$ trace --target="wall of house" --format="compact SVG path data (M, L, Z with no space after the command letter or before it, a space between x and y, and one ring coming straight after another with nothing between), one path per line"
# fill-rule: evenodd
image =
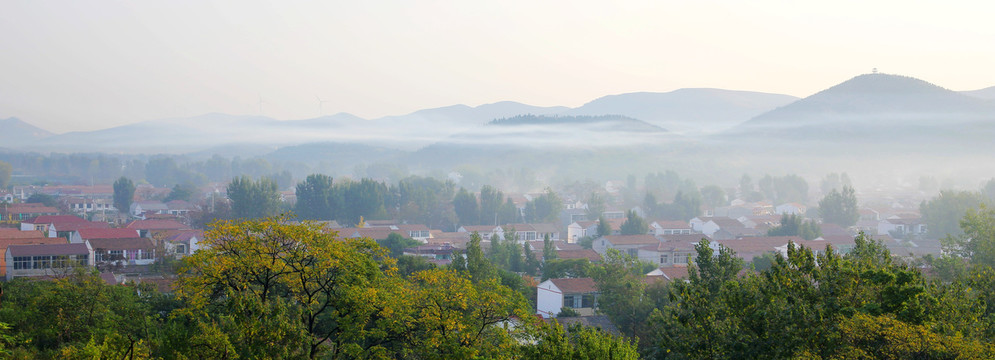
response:
M563 298L562 293L551 281L547 280L537 286L537 313L544 318L554 318L561 310L563 306Z

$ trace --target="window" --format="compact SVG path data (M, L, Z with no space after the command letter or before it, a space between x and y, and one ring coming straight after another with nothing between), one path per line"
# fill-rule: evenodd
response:
M51 268L51 256L33 256L33 269L47 269Z
M660 257L660 264L665 264L669 263L669 254L661 254Z
M688 260L688 254L686 253L674 253L674 264L686 264Z
M75 259L78 265L85 266L89 265L88 264L88 257L89 256L80 254L81 255L75 255Z
M104 259L109 260L119 260L124 259L124 251L122 250L112 250L108 252L108 256Z
M60 256L53 256L52 267L57 268L65 268L67 265L69 258L68 256L64 255Z
M154 259L154 251L152 250L141 250L140 253L140 259L145 260L149 260Z
M581 307L584 308L594 308L596 303L595 295L593 294L585 294L587 295L582 295L581 299L582 301Z
M575 303L574 296L572 295L565 295L563 299L564 300L563 305L563 307L569 307L573 308L575 307Z
M31 269L31 257L13 257L13 270Z
M184 245L177 245L175 248L175 253L178 254L186 254L186 246Z

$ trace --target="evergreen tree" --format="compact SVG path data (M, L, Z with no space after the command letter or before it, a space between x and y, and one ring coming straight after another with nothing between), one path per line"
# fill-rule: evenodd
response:
M622 235L632 235L647 234L649 230L647 222L639 216L632 210L627 211L627 218L625 222L621 225L620 231Z
M854 226L859 218L859 210L857 204L857 200L854 188L844 184L842 193L834 188L819 202L819 213L824 222L840 225L844 227Z
M115 209L116 207L120 213L130 213L130 206L134 197L135 187L134 183L129 179L123 176L113 183L114 194L113 197Z

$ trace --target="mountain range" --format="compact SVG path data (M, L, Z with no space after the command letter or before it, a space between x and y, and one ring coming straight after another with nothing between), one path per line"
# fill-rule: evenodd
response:
M563 167L575 167L580 175L589 159L599 159L596 166L619 166L618 157L634 160L624 166L635 168L665 164L690 168L721 162L742 166L795 156L802 165L813 166L810 155L834 156L846 161L868 154L887 153L903 155L938 156L938 160L995 148L995 87L958 93L912 77L884 74L863 74L802 99L786 95L715 89L683 89L662 93L641 92L606 96L577 107L539 107L510 101L475 106L458 105L417 111L406 115L367 119L344 113L303 120L281 121L262 116L208 114L187 118L155 120L100 130L53 135L16 119L0 120L0 147L21 150L69 152L168 153L206 157L216 154L247 157L259 156L278 161L295 161L344 169L370 162L390 162L419 167L450 167L468 165L548 167L553 174Z

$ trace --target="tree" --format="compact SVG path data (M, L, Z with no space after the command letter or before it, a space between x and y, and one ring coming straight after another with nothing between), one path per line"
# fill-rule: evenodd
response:
M610 224L606 217L603 214L598 220L597 234L599 237L603 236L612 235L612 229Z
M297 202L295 204L295 213L303 219L318 220L328 220L335 219L335 209L332 196L333 188L333 181L332 177L322 174L311 174L306 177L305 180L297 184L296 189Z
M390 256L396 259L403 255L404 249L414 247L420 245L421 243L413 239L407 238L396 232L391 232L386 239L377 242L382 246L388 250Z
M824 222L840 225L845 228L855 225L860 216L855 191L852 187L844 184L842 192L838 191L834 188L819 202L819 213Z
M798 236L808 240L812 240L821 236L821 229L817 223L813 220L804 220L802 216L791 214L782 214L780 225L769 229L768 236Z
M493 225L497 226L498 224L500 208L502 204L504 197L501 191L499 191L489 185L484 185L480 191L479 223L482 224Z
M555 248L555 244L553 242L550 238L549 234L544 234L543 260L545 262L551 260L555 260L557 257L557 253Z
M0 160L0 189L7 189L11 185L10 182L12 175L12 165L9 163Z
M390 284L381 266L387 255L386 250L367 239L337 239L321 231L321 226L306 221L298 225L289 223L286 218L266 218L241 222L225 221L216 223L205 233L203 249L184 259L187 269L181 273L176 293L197 310L217 309L226 317L243 324L229 331L259 330L276 331L280 334L265 334L233 343L248 352L242 355L256 355L255 351L268 351L264 344L278 343L282 356L295 357L294 352L314 359L327 350L334 355L367 353L383 346L370 344L393 336L387 329L392 325L380 323L404 319L381 319L376 315L383 312L399 312L401 304L386 301L403 292L396 284ZM223 326L225 317L214 317L211 313L193 312L194 318L208 327ZM279 322L267 325L256 321L269 319Z
M627 218L625 222L621 225L620 231L622 235L634 235L647 234L649 230L649 227L645 220L636 214L634 210L628 210L627 213Z
M113 188L114 192L113 196L114 206L122 213L126 213L130 212L130 206L134 197L135 187L134 183L129 179L123 176L113 183Z
M995 209L982 204L979 209L968 209L960 224L963 234L958 236L946 236L942 241L945 251L970 260L972 264L995 268Z
M928 236L935 239L941 238L947 235L956 236L963 234L959 222L966 214L969 209L977 209L982 202L980 194L975 192L944 190L936 197L928 201L923 201L920 205L920 212L922 216L922 220L926 223Z
M168 202L174 200L191 201L192 196L197 192L197 188L192 183L186 182L182 184L174 185L169 194L163 200L163 202Z
M454 209L459 221L460 225L478 225L480 220L479 217L479 206L476 197L464 188L460 188L459 192L455 196L453 200Z
M538 330L538 341L533 345L525 345L522 358L528 360L567 359L604 359L635 360L640 358L635 341L631 342L623 337L615 336L600 329L576 324L572 325L566 332L558 322L554 321L543 325Z
M715 185L710 185L703 187L700 191L703 205L713 208L721 207L727 203L726 194L724 190L720 187Z
M263 218L276 215L279 210L280 201L276 183L268 178L262 178L258 181L254 181L246 176L233 179L227 188L228 197L232 203L232 212L234 217L239 218Z
M743 174L739 182L739 189L741 198L746 199L748 194L754 193L754 185L751 179L748 174Z
M59 203L55 196L42 193L35 193L28 197L25 201L27 203L39 203L49 207L58 207Z
M606 200L604 196L597 192L592 192L588 200L586 213L588 219L595 219L601 217L606 209Z
M563 206L563 201L552 189L547 187L545 192L526 204L525 217L527 223L548 222L555 222L559 216Z
M645 285L642 281L643 267L637 260L615 249L609 249L602 264L591 268L590 275L594 281L600 294L598 305L599 311L607 315L622 333L630 337L642 337L645 330L646 319L653 310L653 304L649 298L644 296Z

